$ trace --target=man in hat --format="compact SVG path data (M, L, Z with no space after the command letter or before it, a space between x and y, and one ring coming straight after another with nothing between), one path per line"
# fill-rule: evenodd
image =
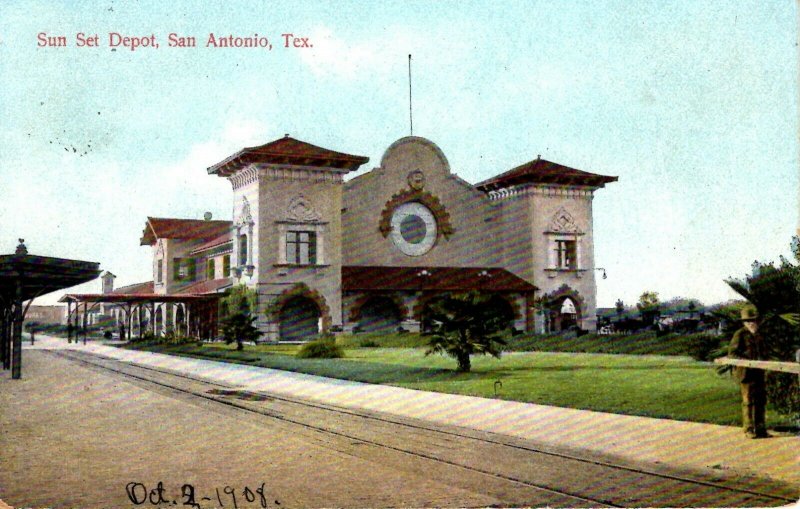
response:
M766 400L765 374L764 370L737 366L733 366L732 372L735 379L740 383L742 399L743 428L747 436L751 438L764 438L768 436L765 422ZM728 349L728 356L734 358L757 360L763 359L764 349L763 339L758 332L758 312L754 305L747 304L741 311L742 328L734 334Z

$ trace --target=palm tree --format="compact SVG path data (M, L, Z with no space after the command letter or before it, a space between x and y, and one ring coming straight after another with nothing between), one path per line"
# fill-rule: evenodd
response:
M223 336L227 345L233 342L237 342L237 350L241 351L244 348L243 341L256 341L263 334L254 324L256 317L243 312L237 312L224 319L222 323L222 328Z
M782 257L779 264L754 262L751 274L741 279L730 279L725 281L731 288L756 307L759 315L759 330L765 339L769 358L780 361L793 361L796 350L800 348L800 265ZM767 390L769 398L777 409L785 413L791 413L800 418L800 392L796 375L774 372L767 372ZM793 247L797 261L800 262L800 243L795 236Z
M228 290L225 295L220 301L220 315L224 317L221 321L221 328L226 344L237 342L237 350L244 350L243 341L256 341L263 334L254 324L256 317L254 312L257 308L257 295L255 291L245 285L238 285Z
M513 316L508 316L508 311L498 306L493 305L493 297L475 292L448 294L432 303L430 309L431 313L430 317L433 324L433 333L425 355L437 353L450 355L456 359L458 364L458 372L469 372L471 368L471 355L490 355L500 358L501 350L497 347L506 343L499 335L508 325Z

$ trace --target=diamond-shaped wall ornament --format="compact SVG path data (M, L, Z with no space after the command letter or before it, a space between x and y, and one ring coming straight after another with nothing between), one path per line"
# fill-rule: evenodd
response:
M292 199L287 209L286 217L289 221L298 222L313 222L321 220L321 216L313 207L304 196L299 195Z
M562 206L556 213L551 220L549 228L550 232L565 233L582 233L582 232L575 222L573 216Z

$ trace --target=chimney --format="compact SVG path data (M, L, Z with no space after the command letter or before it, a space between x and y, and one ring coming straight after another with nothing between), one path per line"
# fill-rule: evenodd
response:
M107 271L101 276L102 284L102 293L107 294L112 292L114 287L114 279L117 277L109 271Z

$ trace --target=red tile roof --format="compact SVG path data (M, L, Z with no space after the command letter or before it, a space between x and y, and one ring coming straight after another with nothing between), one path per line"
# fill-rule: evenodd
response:
M140 245L152 245L160 238L208 241L229 232L232 226L232 221L216 220L203 220L168 218L158 218L148 217Z
M398 267L376 266L342 266L342 288L346 291L407 290L411 291L418 290L461 291L471 290L500 291L533 292L537 287L502 268L458 267Z
M115 303L128 304L142 303L185 302L193 301L208 302L219 298L221 294L208 293L208 294L145 294L65 294L59 300L59 302L71 302Z
M193 249L189 254L197 254L210 249L232 242L232 234L230 230L227 230L226 232Z
M152 294L154 290L154 281L147 281L149 282L144 282L120 287L114 290L109 294L118 295L143 294Z
M368 157L353 155L334 151L313 145L287 136L261 146L245 148L239 151L220 162L208 168L208 173L226 177L234 173L239 169L252 163L283 164L335 168L347 171L352 171L369 161Z
M175 295L197 295L218 293L218 290L232 284L230 278L222 278L218 279L197 282L178 291Z
M477 188L485 192L524 183L575 185L581 185L597 187L602 187L607 183L618 181L618 177L601 175L587 172L538 158L534 160L514 168L501 174L476 184Z
M108 294L66 294L58 301L63 302L73 301L88 302L123 303L159 302L182 302L198 300L206 301L220 296L219 290L231 284L231 280L226 278L212 280L201 281L186 287L176 293L168 294L153 294L153 281L121 287Z

